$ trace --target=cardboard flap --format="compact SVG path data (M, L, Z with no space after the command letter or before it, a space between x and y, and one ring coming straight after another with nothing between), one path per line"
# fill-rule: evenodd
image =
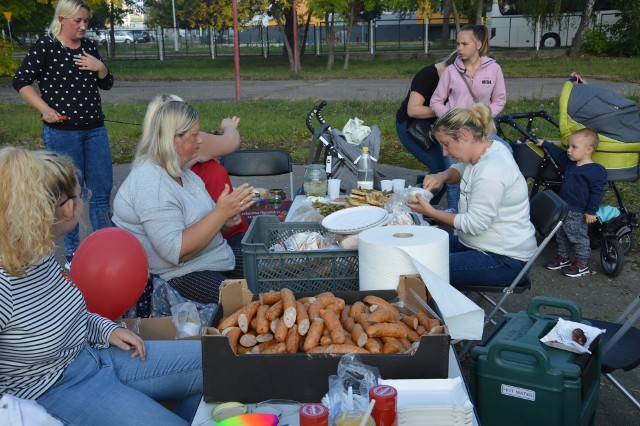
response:
M223 310L223 317L226 317L252 301L253 295L249 289L245 279L241 279L237 280L226 280L222 282L219 288L219 300Z

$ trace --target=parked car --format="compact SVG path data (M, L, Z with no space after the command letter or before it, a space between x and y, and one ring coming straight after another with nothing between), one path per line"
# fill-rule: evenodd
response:
M133 30L132 33L134 37L135 42L138 43L144 43L149 42L151 41L151 37L148 31L140 30Z
M115 42L118 43L123 43L127 44L136 42L133 33L129 31L116 30L114 34Z
M85 37L89 39L94 41L95 43L103 45L108 43L108 35L107 31L103 30L90 30L86 32Z

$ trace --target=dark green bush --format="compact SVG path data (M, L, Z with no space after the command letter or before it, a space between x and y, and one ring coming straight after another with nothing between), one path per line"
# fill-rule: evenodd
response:
M612 48L612 44L609 37L609 33L606 27L598 24L595 28L587 30L584 43L582 49L585 53L596 55L601 55L607 53L611 53Z

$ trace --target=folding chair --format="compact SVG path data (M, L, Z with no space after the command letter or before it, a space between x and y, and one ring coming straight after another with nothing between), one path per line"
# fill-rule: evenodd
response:
M640 293L632 301L618 318L614 322L610 322L585 318L592 326L603 329L607 332L601 335L602 355L601 373L628 399L640 410L640 401L631 394L612 374L616 370L629 371L640 365L640 330L633 325L640 320Z
M293 185L293 168L291 156L287 152L280 150L239 150L221 158L220 164L225 167L230 176L271 176L289 173L290 187L289 197L293 197L294 188Z
M508 296L514 293L519 294L531 288L531 282L527 274L540 254L560 228L568 212L568 205L554 191L542 191L535 194L530 201L530 219L536 230L543 239L535 252L509 286L505 287L497 286L467 286L457 287L461 292L478 294L493 306L492 310L485 318L484 322L485 328L489 322L495 325L494 318L498 312L507 313L502 307ZM459 354L460 359L470 349L473 344L470 340L463 348ZM503 293L497 301L485 293Z

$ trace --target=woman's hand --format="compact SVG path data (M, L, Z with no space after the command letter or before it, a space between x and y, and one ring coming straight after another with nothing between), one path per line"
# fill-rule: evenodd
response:
M543 145L541 144L543 144L545 140L543 139L537 139L536 143L534 144L539 147Z
M225 219L225 226L227 221L247 209L253 205L254 189L253 187L245 183L240 186L231 193L229 186L225 183L225 188L219 197L215 209L216 210L220 209L221 213Z
M143 362L146 358L146 348L142 338L131 331L120 327L114 329L109 338L109 343L125 351L134 350L131 356L132 359L139 355Z
M223 131L226 127L230 127L237 128L238 124L239 124L240 118L234 116L230 118L229 117L225 118L221 121L220 127Z
M74 56L74 63L82 70L97 72L99 73L99 77L102 78L107 75L107 69L103 62L83 50L81 54Z
M432 217L433 217L433 212L437 211L437 209L423 198L420 194L415 194L416 201L411 201L404 203L415 212Z
M53 124L54 123L59 123L63 121L66 117L61 115L55 110L51 108L49 108L49 109L42 113L41 117L42 121Z
M224 224L221 231L223 234L225 233L231 228L241 223L241 217L239 214L227 219L227 220Z
M442 188L445 182L445 176L441 173L433 174L426 175L421 186L425 189L435 194L440 188Z

